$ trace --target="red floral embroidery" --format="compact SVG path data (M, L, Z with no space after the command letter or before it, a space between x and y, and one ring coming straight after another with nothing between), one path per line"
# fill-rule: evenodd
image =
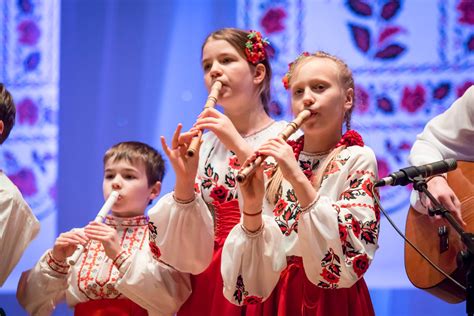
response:
M199 194L200 194L200 187L198 183L195 183L194 186L194 191Z
M353 268L358 277L361 277L367 270L369 266L369 260L366 254L361 255L357 256L356 256L353 261Z
M354 234L357 238L360 236L361 231L361 227L359 222L354 216L352 219L352 230Z
M320 275L328 282L332 284L335 284L339 282L340 277L331 272L326 268L323 268L322 272Z
M343 242L344 243L347 239L348 234L347 229L348 228L344 225L340 224L338 225L339 227L339 234L341 242Z
M243 303L245 305L257 304L262 302L262 297L256 296L246 296Z
M373 198L372 190L373 186L373 184L371 180L370 179L366 179L362 184L362 190L371 198Z
M288 205L288 203L283 199L279 199L273 211L274 215L277 216L281 216Z
M340 171L340 169L338 164L336 160L333 160L328 166L326 170L325 175L328 175L333 174L339 171Z
M154 258L157 260L160 258L161 254L161 252L159 248L155 243L154 241L150 241L149 244L149 246Z
M154 224L153 222L148 222L148 228L150 232L150 234L155 235L157 234L157 228Z
M227 195L229 191L227 188L221 185L214 187L211 192L210 195L211 198L220 203L224 203L226 201Z
M239 162L238 163L238 158L236 156L232 156L234 157L229 158L229 164L230 168L234 169L235 170L239 170L241 166Z

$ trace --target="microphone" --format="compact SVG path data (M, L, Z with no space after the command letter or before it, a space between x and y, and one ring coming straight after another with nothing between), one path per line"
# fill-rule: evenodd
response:
M399 185L404 186L412 182L413 178L417 176L420 176L424 178L448 172L454 170L457 166L457 160L450 158L447 159L431 163L419 166L413 166L404 168L385 177L375 183L374 187L379 187L387 185L391 185L394 186Z

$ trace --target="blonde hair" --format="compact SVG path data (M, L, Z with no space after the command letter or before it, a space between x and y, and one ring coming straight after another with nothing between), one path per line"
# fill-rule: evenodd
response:
M345 89L354 89L354 81L352 72L345 62L339 58L335 56L322 51L318 51L313 54L302 54L294 61L290 65L288 73L285 75L288 79L288 84L291 85L292 78L291 74L293 74L298 66L303 61L313 58L325 58L334 61L339 69L339 78L342 85ZM331 150L331 151L321 164L318 170L312 180L313 186L317 192L320 188L325 174L330 171L337 156L348 146L342 145ZM283 174L278 166L267 185L266 196L267 200L275 204L281 196L282 192L281 186L283 179ZM353 106L345 113L344 120L346 125L346 129L350 131L350 123Z

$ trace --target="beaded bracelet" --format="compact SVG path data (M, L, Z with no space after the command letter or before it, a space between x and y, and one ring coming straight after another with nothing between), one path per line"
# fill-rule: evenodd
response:
M250 213L243 211L242 211L244 215L254 217L252 216L257 216L261 214L263 210L264 209L260 209L260 211L256 213Z
M301 213L303 213L307 211L315 205L319 199L319 194L317 194L315 198L311 203L304 207L300 208Z
M184 205L192 203L196 198L196 194L194 194L194 196L190 199L186 200L182 200L177 198L176 197L174 193L172 195L175 202L179 204L183 204Z
M263 232L264 225L262 222L262 224L257 230L253 231L249 230L242 224L240 225L244 233L249 237L255 237L259 235Z

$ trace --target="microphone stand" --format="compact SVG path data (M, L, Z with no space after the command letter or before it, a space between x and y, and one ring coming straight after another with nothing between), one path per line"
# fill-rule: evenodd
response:
M458 253L463 265L467 267L466 280L466 313L470 316L474 316L474 242L474 234L465 232L450 212L440 203L437 200L428 190L426 181L422 176L417 176L409 180L413 183L414 189L425 194L430 200L434 207L432 211L429 209L429 216L439 215L443 216L461 237L461 241L463 242L467 249Z

